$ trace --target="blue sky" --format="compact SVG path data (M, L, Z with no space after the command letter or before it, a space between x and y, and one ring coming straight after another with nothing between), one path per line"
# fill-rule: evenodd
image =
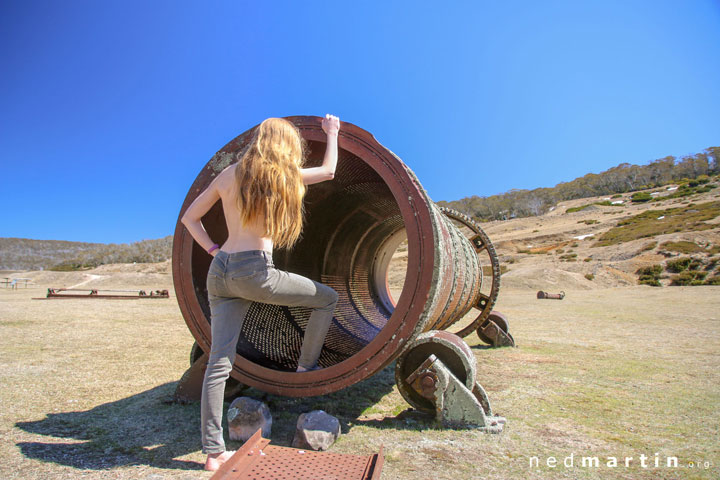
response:
M179 209L192 182L213 153L237 135L269 116L334 114L369 131L413 169L434 201L552 185L625 162L642 164L667 155L683 156L720 144L720 2L711 0L669 1L533 1L413 2L67 1L24 1L0 2L0 190L5 204L0 214L0 236L102 242L126 242L172 235Z

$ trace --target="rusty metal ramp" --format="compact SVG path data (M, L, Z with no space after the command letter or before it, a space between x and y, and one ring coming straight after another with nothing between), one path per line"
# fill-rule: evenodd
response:
M260 429L211 477L211 480L338 480L380 480L383 461L382 446L378 453L366 456L312 451L269 445L270 440L262 438Z

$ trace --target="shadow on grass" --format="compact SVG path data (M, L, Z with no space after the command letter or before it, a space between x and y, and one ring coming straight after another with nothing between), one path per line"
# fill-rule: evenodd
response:
M199 470L204 466L199 463L174 459L201 449L199 429L200 404L183 405L164 403L174 391L178 382L170 382L117 401L103 404L86 411L75 411L59 413L50 413L42 420L16 423L16 427L28 432L50 437L48 442L22 442L17 444L25 456L43 461L56 463L82 469L107 469L120 466L145 465L161 468L188 469ZM64 438L72 441L57 441Z
M50 413L42 420L15 423L16 427L27 432L49 437L47 442L23 442L16 444L26 457L82 469L103 470L121 466L144 465L160 468L191 470L202 470L202 463L176 459L201 450L199 403L182 405L169 402L178 382L170 382L114 402L105 403L86 411ZM381 420L359 420L368 409L394 390L394 363L367 380L337 392L319 397L293 398L272 395L250 388L241 394L267 402L273 415L272 444L290 447L298 415L313 410L320 409L339 418L344 433L348 433L355 424L375 427L422 430L432 425L432 417L417 414L407 418L406 413ZM237 449L242 442L227 441L227 449ZM224 415L226 440L228 438L226 419Z

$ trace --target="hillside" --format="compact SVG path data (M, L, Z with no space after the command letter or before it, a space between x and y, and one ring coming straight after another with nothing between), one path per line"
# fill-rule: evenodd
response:
M100 265L118 263L143 263L160 262L170 258L172 247L172 235L159 239L147 240L126 244L107 244L76 242L52 240L37 240L18 238L0 238L0 270L37 270L53 268L64 270L71 270L94 267Z
M501 261L509 269L502 277L502 288L559 291L566 289L588 289L632 285L637 285L639 278L638 269L660 265L662 270L657 274L657 285L677 284L679 275L702 277L705 282L720 275L720 189L713 189L685 197L672 197L678 189L678 185L669 185L660 191L647 190L656 200L652 202L632 203L630 194L613 197L595 197L561 202L549 212L540 216L484 223L483 227L495 246ZM668 270L677 260L690 259L685 267Z
M669 156L653 161L646 165L623 163L598 174L590 173L568 182L564 182L550 188L538 188L531 190L514 189L502 194L484 197L473 196L451 201L438 201L439 205L459 210L481 221L500 220L540 215L549 211L560 202L582 198L626 193L650 188L654 188L685 180L702 178L720 173L720 147L710 147L700 153L679 158Z

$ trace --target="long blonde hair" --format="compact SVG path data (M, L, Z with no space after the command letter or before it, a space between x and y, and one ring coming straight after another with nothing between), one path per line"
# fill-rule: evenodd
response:
M237 191L237 204L243 224L265 219L265 235L271 238L278 248L290 248L295 244L301 233L304 216L303 199L306 189L303 182L300 170L304 162L305 143L297 128L287 120L279 118L268 118L257 128L253 138L239 160L235 171Z

